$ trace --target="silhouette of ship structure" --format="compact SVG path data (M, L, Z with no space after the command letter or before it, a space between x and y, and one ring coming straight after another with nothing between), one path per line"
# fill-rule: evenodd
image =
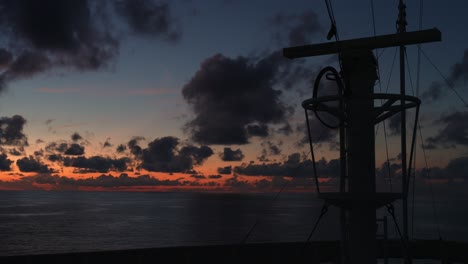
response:
M349 263L354 264L389 263L398 259L400 263L412 263L417 260L434 261L441 263L468 263L468 244L460 242L437 240L421 240L409 239L408 230L408 192L413 161L420 101L417 97L406 95L405 90L405 46L441 41L441 33L437 28L410 32L406 31L406 18L404 1L399 0L398 33L386 35L340 41L336 35L336 26L333 21L328 40L335 36L336 40L320 44L283 48L283 55L290 59L331 54L339 54L340 72L332 67L325 67L318 75L315 83L312 98L301 102L305 112L313 163L315 164L309 119L310 111L327 127L339 130L340 148L340 179L338 192L320 192L318 177L315 172L316 190L318 197L324 201L320 217L316 223L314 229L329 206L337 206L340 211L341 240L335 241L318 241L275 243L244 243L231 245L194 246L91 252L0 257L0 263L192 263ZM401 115L401 140L402 186L398 192L376 192L375 153L375 125L397 114ZM400 58L400 94L374 93L374 86L378 76L378 68L373 50L399 46ZM382 221L386 232L387 219L377 219L376 210L382 207L386 208L397 227L399 238L390 240L385 232L381 237L377 232L377 224ZM335 95L319 96L320 81L323 77L336 82L339 92ZM415 110L412 132L410 136L409 153L407 153L406 110ZM395 200L402 203L402 228L398 227L394 205ZM325 113L337 120L336 125L331 125L320 116Z

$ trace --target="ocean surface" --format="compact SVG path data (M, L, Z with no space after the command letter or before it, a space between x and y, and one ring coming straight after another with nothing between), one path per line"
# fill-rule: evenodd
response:
M244 194L125 192L58 192L36 191L0 191L0 255L16 255L91 251L180 246L224 244L240 243L254 226L246 243L270 242L306 241L319 214L323 203L312 194L282 194L274 201L275 194ZM415 204L414 222L410 220L410 227L415 226L410 232L415 238L437 239L440 233L443 239L468 241L468 212L465 200L454 197L439 200L434 203L429 197L417 197ZM338 211L336 208L330 207L313 234L312 240L339 239ZM379 217L387 216L389 236L397 237L394 223L386 210L379 210ZM400 211L397 203L396 212Z

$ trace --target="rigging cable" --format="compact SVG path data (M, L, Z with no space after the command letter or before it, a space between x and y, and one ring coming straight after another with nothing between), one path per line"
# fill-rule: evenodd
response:
M413 184L412 197L411 228L411 235L414 240L414 225L415 203L416 181L416 173L414 173ZM417 63L416 89L416 97L420 98L419 97L420 85L421 61L421 57L420 44L418 44ZM419 30L422 30L423 12L423 4L424 0L420 0L419 13ZM416 156L417 152L415 148L414 159L414 168L416 168ZM417 122L419 123L418 119Z
M415 122L413 132L413 136L411 148L409 165L408 174L407 191L408 193L409 186L411 182L411 178L413 179L413 183L412 204L412 214L411 219L412 237L414 237L414 208L415 210L414 204L415 200L416 170L416 149L413 147L415 146L417 137L416 138L417 130L417 125L419 121L418 119L419 111L419 106L418 106L416 111ZM408 56L406 50L405 51L405 57L409 79L410 84L413 96L415 96L415 89L414 89L412 77L410 67ZM411 170L413 167L413 174L411 174L412 170ZM414 154L414 159L412 160L413 156Z
M393 220L398 234L399 234L401 243L404 251L404 255L407 261L407 262L404 263L412 263L412 262L409 256L409 247L408 242L403 235L399 226L396 218L395 213L394 207L392 203L390 203L386 205L388 213L390 214Z
M455 88L453 85L444 75L439 69L429 58L420 46L418 48L421 52L423 55L436 70L441 76L449 88L451 88L451 89L462 102L464 105L464 106L468 108L468 103L466 102Z
M327 11L331 23L331 27L327 35L327 39L330 40L334 35L335 39L335 42L339 43L339 36L336 24L333 8L331 1L332 0L325 0ZM340 70L342 72L343 72L343 68L341 54L341 46L337 46L339 47L339 52L337 53Z
M396 59L397 52L397 48L395 48L394 56L393 57L389 75L388 77L387 84L385 92L386 93L388 92L390 84L394 66ZM391 169L389 162L387 162L388 175L388 179L390 188L390 191L392 191ZM377 135L379 131L380 123L378 123L376 127L375 135ZM389 155L388 148L386 148L386 155L387 161L389 161ZM383 122L384 132L386 136L386 127L385 122ZM387 144L387 139L385 136L386 146Z
M408 177L406 185L406 192L407 194L409 190L408 190L411 178L411 173L412 169L414 174L415 172L415 167L413 167L413 160L414 156L413 155L415 151L415 145L417 130L417 122L419 115L419 106L417 106L416 109L415 118L415 122L413 128L413 133L412 140L410 148L410 156L408 166ZM408 58L406 50L405 51L405 60L406 60L409 79L413 95L415 94L414 89L410 67Z
M275 195L271 201L272 203L276 201L285 188L289 185L298 173L300 166L304 163L299 163L291 174L291 175L287 181L282 185L280 189ZM257 218L252 226L241 241L241 245L246 243L248 239L251 235L260 222L258 218ZM317 141L320 141L325 131L326 130L322 130L322 131L318 138L317 137ZM303 161L307 160L308 155L312 153L312 157L314 156L313 152L309 152L304 156ZM315 158L313 162L314 169L315 171ZM318 184L318 180L315 183ZM318 185L317 184L317 189L318 189Z
M388 182L390 189L391 192L392 190L391 175L391 171L389 159L388 143L387 139L386 124L384 119L383 121L384 137L386 153L386 161L388 173ZM377 75L379 86L379 92L382 93L382 86L380 72L379 60L378 49L375 49L375 55L377 64L376 65L377 71ZM370 0L371 9L372 13L373 31L374 36L375 38L377 34L376 29L375 17L374 2L373 0ZM381 102L382 104L382 99Z
M436 226L436 230L438 234L439 238L439 240L442 240L441 232L440 230L438 216L435 203L435 194L433 189L432 182L429 182L429 184L431 196L433 211L433 215ZM425 171L427 176L426 176L430 181L429 172L430 172L428 166L427 157L424 144L421 144L424 159L425 163ZM424 142L422 134L422 131L420 123L418 121L419 133L421 142Z

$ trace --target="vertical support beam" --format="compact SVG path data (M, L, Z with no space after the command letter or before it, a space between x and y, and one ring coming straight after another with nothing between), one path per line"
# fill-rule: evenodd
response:
M374 104L372 96L375 82L377 78L376 63L372 50L357 50L342 54L343 69L345 81L350 89L350 94L347 100L348 125L346 129L348 141L348 185L351 198L351 205L349 209L349 242L348 249L350 264L376 264L376 212L372 198L375 197L376 188L375 177L375 151L373 114Z
M345 135L346 131L344 125L341 125L339 133L340 143L340 193L345 194L346 190L347 164L346 163L347 160L346 155L347 150L346 137ZM347 254L346 249L346 239L347 231L346 229L347 221L346 217L347 213L345 208L340 208L340 217L341 239L341 263L344 264L346 263L346 258ZM340 112L344 113L344 103L342 99L339 104Z
M403 226L403 235L405 240L408 240L408 196L407 194L408 190L407 159L407 154L406 131L406 112L404 109L401 113L401 155L402 177L402 187L403 197L402 201ZM400 45L400 93L402 96L406 95L405 88L405 55L406 49L404 45ZM403 0L399 0L399 14L397 23L398 25L398 33L403 35L406 31L406 7ZM401 105L404 105L404 99L401 100Z

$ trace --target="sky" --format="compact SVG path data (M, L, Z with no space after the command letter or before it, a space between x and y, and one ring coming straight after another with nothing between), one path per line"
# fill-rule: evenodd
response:
M314 188L302 101L311 97L313 83L319 70L327 66L339 67L336 55L290 60L282 56L282 49L286 47L325 42L331 24L324 1L205 1L185 0L165 1L149 0L67 1L53 0L37 1L21 0L17 1L0 1L0 99L0 189L93 190L178 191L270 191L280 188L293 176L288 191L308 191ZM442 42L422 45L418 72L418 49L412 45L407 48L407 92L422 99L416 156L416 178L423 184L436 181L451 188L468 180L468 113L463 100L468 100L466 81L468 77L468 42L465 33L467 3L463 1L427 1L407 1L408 31L437 27L442 33ZM331 1L339 38L348 39L395 33L398 1ZM395 117L386 121L385 129L376 128L376 176L381 188L391 188L391 181L397 182L400 176L399 119ZM325 127L312 115L311 124L320 181L324 188L334 188L339 171L337 131ZM380 81L376 82L375 91L399 92L398 59L394 63L395 47L378 51ZM409 112L408 127L414 124L414 112ZM328 83L324 87L332 91L334 86Z

